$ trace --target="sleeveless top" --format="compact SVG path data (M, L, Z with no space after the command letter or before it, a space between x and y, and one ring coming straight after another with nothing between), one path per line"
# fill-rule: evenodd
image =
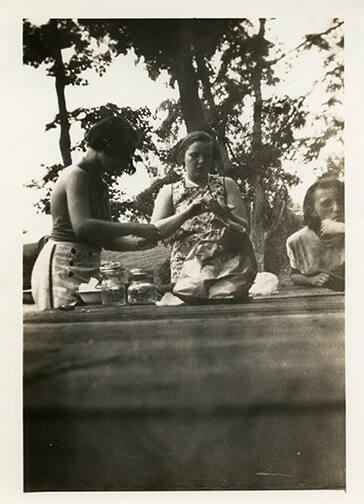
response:
M104 180L97 174L89 173L90 184L89 187L89 201L91 217L97 219L111 221L111 213L108 186ZM62 212L57 215L53 216L53 225L51 237L54 241L76 242L74 243L81 242L73 230L69 214L67 203L62 207Z
M170 264L171 266L171 282L175 283L180 275L184 260L193 246L200 242L201 239L215 239L219 236L221 228L220 222L216 220L214 212L205 212L186 221L183 224L171 238L172 243ZM171 185L172 202L175 214L181 213L184 210L195 200L208 194L212 195L215 198L220 198L226 201L226 195L224 179L225 178L209 174L208 183L202 186L186 186L186 181L183 179Z

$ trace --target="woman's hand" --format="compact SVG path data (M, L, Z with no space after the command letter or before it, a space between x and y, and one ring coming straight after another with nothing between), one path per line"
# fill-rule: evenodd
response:
M188 218L191 218L201 214L205 212L206 210L206 205L204 201L204 200L203 196L202 198L198 198L191 203L187 208L187 212Z
M330 278L330 274L328 273L322 272L318 274L310 277L309 277L311 285L319 287L324 286L324 285Z
M230 219L228 224L230 230L241 235L246 233L247 232L245 227L242 225L238 223L231 220Z
M205 197L206 205L210 211L212 211L216 216L224 218L230 218L231 214L231 209L229 204L229 206L225 204L224 200L221 198L217 198L217 199L210 197Z
M323 236L330 236L339 234L345 232L345 226L343 222L339 222L331 219L324 219L321 224L321 229L320 229L322 237Z
M234 206L230 204L226 204L222 198L217 198L217 200L211 199L209 200L208 205L209 210L213 211L219 220L229 227L231 231L236 232L240 234L244 234L247 230L248 226L247 222L242 218L233 214Z

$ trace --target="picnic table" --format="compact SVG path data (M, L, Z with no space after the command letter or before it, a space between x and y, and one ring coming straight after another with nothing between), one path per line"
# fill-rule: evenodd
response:
M328 489L345 487L345 420L344 295L323 289L285 288L275 295L255 299L247 304L162 307L150 306L130 306L120 307L86 306L70 311L29 312L24 315L24 381L23 392L24 414L24 491L135 490Z

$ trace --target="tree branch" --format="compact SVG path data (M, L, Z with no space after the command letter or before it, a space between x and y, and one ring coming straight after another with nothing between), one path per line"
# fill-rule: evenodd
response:
M270 61L266 61L266 66L271 66L277 63L286 57L293 52L297 51L302 47L310 43L310 39L308 37L311 35L307 35L305 40L297 46L286 53L282 54L280 57ZM318 37L326 35L331 32L335 30L344 24L344 21L342 21L331 27L325 31L314 35Z

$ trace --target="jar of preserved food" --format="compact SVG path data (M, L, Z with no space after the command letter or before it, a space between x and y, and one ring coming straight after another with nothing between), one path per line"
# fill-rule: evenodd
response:
M158 298L158 294L156 285L154 283L152 270L136 269L130 270L129 279L129 285L127 293L128 301L129 304L138 304L142 305L151 304L155 304Z
M101 283L101 296L102 304L107 305L126 305L126 294L125 271L119 262L109 262L101 265L100 268L100 272L102 276Z

